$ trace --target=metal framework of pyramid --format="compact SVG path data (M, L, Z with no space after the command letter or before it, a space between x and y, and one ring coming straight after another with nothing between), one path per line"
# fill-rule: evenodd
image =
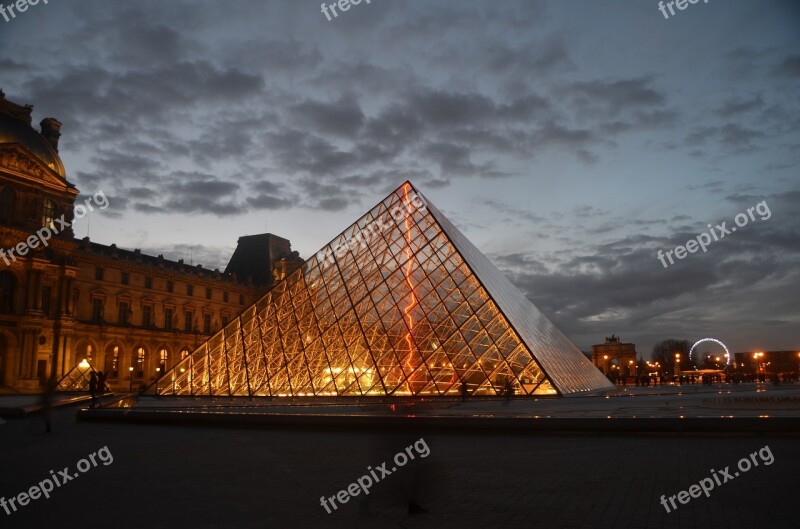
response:
M604 375L429 202L407 181L298 269L170 370L147 390L163 395L230 396L407 396L502 395L566 395L614 388Z
M91 373L93 372L98 373L88 361L84 360L71 369L59 382L56 387L55 391L76 392L85 392L89 391L89 385Z

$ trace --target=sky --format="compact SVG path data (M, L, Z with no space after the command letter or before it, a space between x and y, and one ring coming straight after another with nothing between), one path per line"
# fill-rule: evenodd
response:
M223 270L240 236L268 231L289 239L304 259L313 254L408 178L583 351L615 332L647 358L654 343L664 339L720 338L732 350L800 350L800 21L800 3L792 0L713 0L691 4L665 19L656 1L371 0L327 20L318 1L292 0L183 1L60 0L34 6L7 22L0 17L0 86L13 102L34 105L34 123L49 115L63 122L60 152L70 180L87 196L102 190L111 204L76 223L76 236ZM718 239L672 263L658 256L712 231ZM741 212L747 225L734 224Z

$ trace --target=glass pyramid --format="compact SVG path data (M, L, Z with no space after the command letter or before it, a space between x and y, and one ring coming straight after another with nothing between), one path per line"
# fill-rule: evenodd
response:
M147 389L165 395L246 396L400 396L485 395L563 395L614 388L598 369L435 208L407 181L305 263Z
M88 361L84 360L71 369L59 382L56 387L55 391L76 392L89 392L90 372L97 372Z

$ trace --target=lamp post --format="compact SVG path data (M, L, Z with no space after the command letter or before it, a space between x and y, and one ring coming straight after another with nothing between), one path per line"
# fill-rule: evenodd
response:
M160 377L160 373L161 369L162 368L158 367L156 369L156 391L155 393L157 398L159 393L158 390L158 385Z
M679 353L675 353L675 364L674 371L675 375L679 377L679 384L680 382L680 364L681 354Z
M133 373L134 369L131 365L131 367L129 367L130 379L129 392L133 393L132 392Z
M761 359L763 358L764 354L763 352L757 352L753 354L753 355L756 365L756 376L757 374L757 377L762 369L762 361Z
M608 374L608 355L603 355L604 363L604 372L607 376Z

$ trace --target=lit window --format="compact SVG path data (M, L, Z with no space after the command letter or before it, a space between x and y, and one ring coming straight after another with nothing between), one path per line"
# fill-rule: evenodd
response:
M113 350L112 360L111 365L111 376L115 378L118 376L119 364L119 347L115 346Z
M141 346L137 350L137 360L136 369L138 378L142 378L144 375L145 355L145 351Z
M160 373L163 374L167 370L169 354L166 349L162 348L159 352L159 363Z
M55 204L52 199L47 198L44 202L43 207L42 221L41 226L44 227L48 227L55 222Z

